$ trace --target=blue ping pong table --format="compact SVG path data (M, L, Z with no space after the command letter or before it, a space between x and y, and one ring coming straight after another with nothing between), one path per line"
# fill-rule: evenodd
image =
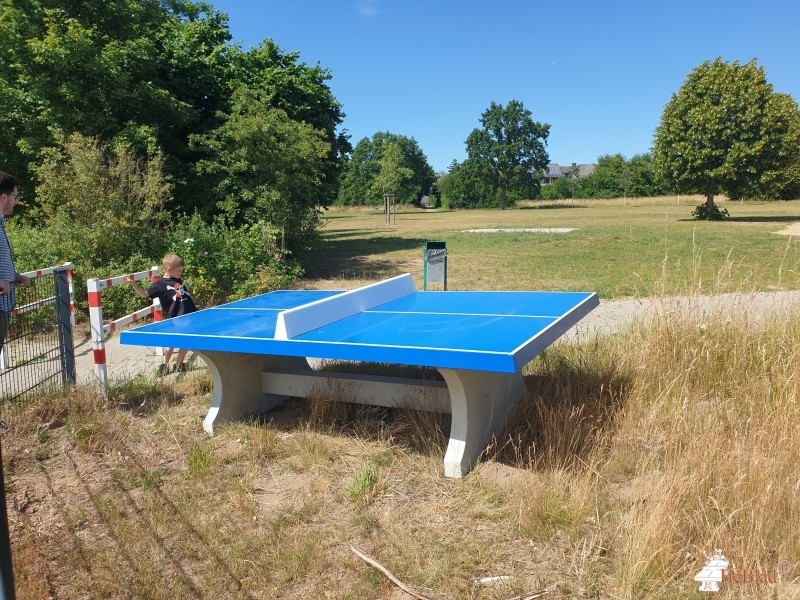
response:
M417 291L409 274L349 291L275 291L125 331L121 335L121 344L187 348L202 356L214 380L212 405L204 421L204 429L212 435L214 424L259 414L273 408L287 396L306 397L328 386L328 397L350 402L448 412L452 415L450 437L444 460L444 475L457 478L469 472L494 436L501 435L524 390L522 368L600 303L595 292L440 291ZM333 361L387 363L436 368L444 382L368 375L335 373L313 369L307 358Z

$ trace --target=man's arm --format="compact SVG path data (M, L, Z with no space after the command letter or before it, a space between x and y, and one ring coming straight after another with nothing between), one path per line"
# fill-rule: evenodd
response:
M5 295L9 293L10 289L10 284L9 282L4 280L0 280L0 295Z

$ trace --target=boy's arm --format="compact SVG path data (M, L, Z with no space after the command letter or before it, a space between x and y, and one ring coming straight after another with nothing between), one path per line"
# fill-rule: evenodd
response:
M132 289L141 297L146 299L149 298L148 292L144 289L137 283L132 275L127 275L122 279L131 285Z

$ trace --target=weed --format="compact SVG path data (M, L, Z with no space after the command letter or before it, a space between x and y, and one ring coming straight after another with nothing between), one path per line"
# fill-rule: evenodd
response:
M380 488L380 478L378 472L374 467L368 466L364 466L358 472L354 480L347 488L348 497L352 503L365 506L372 503Z
M209 444L194 442L190 443L187 453L187 464L190 475L198 477L204 477L210 474L214 465L214 457L213 450Z
M163 472L159 469L155 469L153 470L144 472L137 478L136 485L146 491L155 491L161 486L163 479Z

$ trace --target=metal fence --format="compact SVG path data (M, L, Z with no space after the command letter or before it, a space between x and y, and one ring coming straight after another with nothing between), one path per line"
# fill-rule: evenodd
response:
M52 388L74 383L76 378L71 313L71 269L65 265L25 274L32 278L30 286L16 288L17 307L11 314L8 332L0 361L0 400L5 401L22 399Z

